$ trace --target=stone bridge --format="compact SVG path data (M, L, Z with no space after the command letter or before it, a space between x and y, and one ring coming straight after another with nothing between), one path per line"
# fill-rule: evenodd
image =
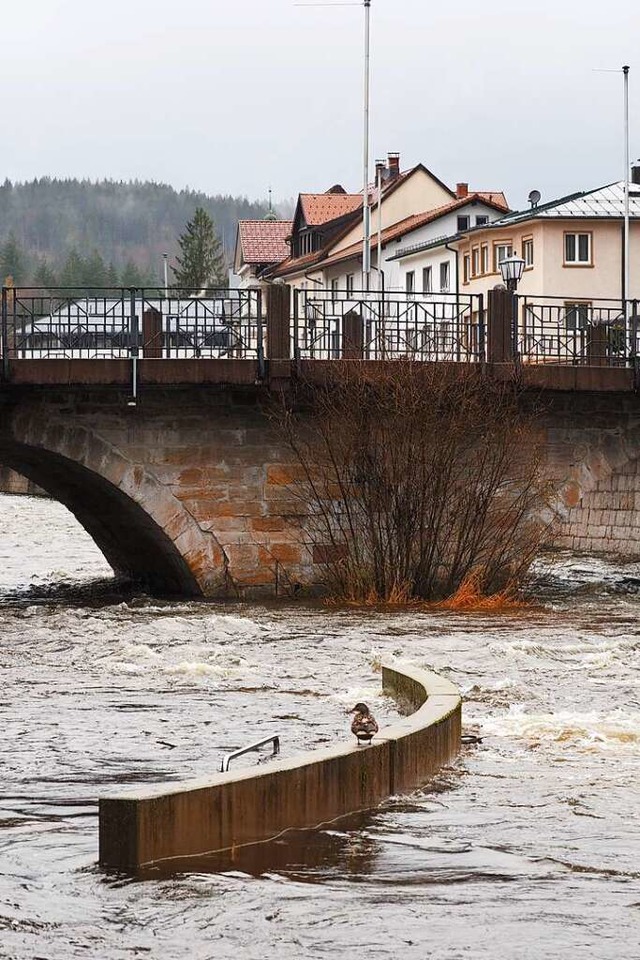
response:
M267 361L264 379L258 382L253 361L139 361L139 392L135 406L130 399L130 361L21 361L13 362L9 379L0 387L0 464L17 471L67 506L98 545L116 572L144 580L155 593L219 597L291 595L317 582L322 568L300 529L299 508L288 486L295 469L291 456L269 417L274 388L284 384L293 371L289 361ZM632 371L620 369L533 368L520 373L534 390L543 390L549 475L560 484L563 546L580 550L640 557L640 538L636 531L640 509L640 403L634 391ZM487 375L513 376L512 364L487 364ZM307 376L322 376L323 361L306 364Z

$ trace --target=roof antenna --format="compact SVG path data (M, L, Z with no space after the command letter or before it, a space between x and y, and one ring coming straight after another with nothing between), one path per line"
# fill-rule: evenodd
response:
M541 198L541 193L537 190L532 190L528 196L528 200L531 206L531 210L537 208Z

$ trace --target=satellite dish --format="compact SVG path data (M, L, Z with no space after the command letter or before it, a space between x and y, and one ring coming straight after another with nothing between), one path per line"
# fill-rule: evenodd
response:
M541 199L541 195L540 191L536 190L532 190L528 196L528 200L532 208L536 208Z

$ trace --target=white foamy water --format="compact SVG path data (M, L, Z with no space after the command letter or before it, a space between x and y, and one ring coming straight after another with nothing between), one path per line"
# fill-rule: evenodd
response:
M105 562L65 510L50 501L0 497L0 763L0 957L13 960L127 959L131 957L302 960L341 953L393 960L557 960L637 960L640 925L637 812L640 706L640 603L634 590L636 569L565 556L539 567L539 605L510 616L365 612L305 606L174 603L85 591L86 582L109 574ZM371 700L383 723L394 717L393 705L380 696L378 666L383 658L434 668L452 679L465 693L465 729L481 734L483 743L465 749L458 762L412 796L393 798L377 810L324 830L296 833L250 851L238 851L234 863L199 862L181 876L153 874L141 883L97 871L96 799L129 784L186 779L216 770L221 754L270 732L282 735L284 756L346 737L349 724L344 712L357 699Z

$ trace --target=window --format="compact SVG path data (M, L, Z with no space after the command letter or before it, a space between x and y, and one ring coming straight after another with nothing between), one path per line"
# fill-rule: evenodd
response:
M459 215L457 218L457 227L458 231L464 231L469 229L470 225L470 217L467 215Z
M346 291L348 296L353 294L354 290L354 280L355 274L348 274L346 277Z
M566 329L571 330L583 329L588 326L589 314L589 309L590 305L587 303L566 303L565 306Z
M480 269L479 248L475 246L472 250L472 268L471 272L473 277L478 276Z
M337 278L331 280L331 291L332 299L337 299L339 288L339 281Z
M483 226L489 224L489 219L488 215L477 215L475 219L476 226Z
M425 268L423 268L422 273L422 291L425 295L432 292L432 270L431 266Z
M499 265L501 261L512 255L513 249L511 243L494 244L494 272L499 273L500 271Z
M465 284L469 282L470 274L470 255L466 254L463 258L463 281Z
M534 244L532 238L523 239L522 256L525 262L525 269L534 265Z
M481 245L481 273L484 275L489 273L489 248L487 244Z
M440 291L444 293L449 291L449 262L445 261L440 264Z
M415 271L408 271L405 276L405 289L407 294L413 294L415 289Z
M592 260L591 241L591 233L566 233L564 237L564 261L566 265L591 265Z

